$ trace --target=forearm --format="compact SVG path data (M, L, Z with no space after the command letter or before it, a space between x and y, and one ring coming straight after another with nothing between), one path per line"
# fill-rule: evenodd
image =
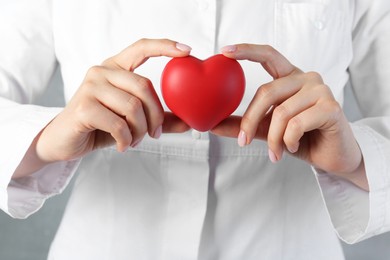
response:
M369 187L368 180L366 174L364 160L362 157L361 162L356 170L352 172L348 173L337 174L338 176L343 178L349 181L365 191L369 191Z
M16 169L11 179L15 179L25 177L41 169L48 164L50 162L46 162L39 157L36 151L37 143L40 136L40 134L37 134L39 135L35 138L26 152L22 160Z

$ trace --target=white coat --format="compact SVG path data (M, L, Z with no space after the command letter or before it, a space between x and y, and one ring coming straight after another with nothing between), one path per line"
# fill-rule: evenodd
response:
M0 13L0 207L15 218L25 218L39 209L47 198L62 191L77 170L78 176L61 225L51 248L49 259L248 259L344 259L336 233L346 241L353 243L390 229L390 2L386 0L308 0L304 1L280 0L271 1L247 0L167 0L163 1L87 0L17 0L3 2ZM120 154L113 147L97 151L78 161L61 162L50 165L27 178L11 182L11 177L33 139L61 109L27 105L43 92L56 66L60 65L66 100L70 99L82 81L89 67L99 63L141 38L167 38L187 44L193 48L192 55L204 59L218 52L222 46L243 42L272 45L303 71L318 71L330 87L338 101L342 104L344 86L350 81L365 118L352 124L355 137L362 150L371 192L366 192L328 173L319 173L308 164L287 155L276 165L269 162L267 145L261 140L241 149L235 140L192 131L182 134L163 135L160 140L145 138L139 147ZM258 64L241 61L247 80L245 96L235 114L243 114L258 86L272 80ZM152 58L135 72L151 79L160 96L159 79L168 58Z

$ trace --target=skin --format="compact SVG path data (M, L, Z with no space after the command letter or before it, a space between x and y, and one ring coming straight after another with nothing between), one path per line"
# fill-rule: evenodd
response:
M188 46L165 39L157 40L141 39L128 47L118 54L106 60L99 66L95 66L89 69L80 87L61 113L56 116L41 132L34 140L22 161L14 173L13 178L18 178L26 176L40 169L46 165L58 161L65 161L80 158L94 150L116 144L117 150L122 152L129 147L135 147L147 133L152 137L159 138L162 132L167 133L179 133L189 130L188 126L172 114L164 112L151 81L133 71L151 57L165 56L170 57L180 57L189 55L191 50Z
M340 105L336 102L329 87L325 85L320 75L314 72L303 72L270 46L246 44L225 46L221 51L227 57L239 60L248 60L260 64L275 80L260 87L242 117L231 116L210 131L216 135L228 137L238 137L238 144L242 146L249 145L254 138L268 141L270 160L277 163L285 151L326 172L345 178L361 188L368 191L368 186L362 154ZM99 66L92 67L87 73L80 87L61 113L48 124L34 140L13 177L18 178L28 175L50 163L79 158L94 150L116 144L117 150L121 152L140 143L146 133L157 139L163 133L179 133L189 130L188 126L172 114L164 111L150 81L133 71L151 57L163 56L172 57L188 56L191 50L188 46L165 39L161 40L142 39L131 45L120 53L106 60Z
M364 163L361 151L355 139L348 121L340 105L335 99L329 87L325 85L320 75L315 72L303 72L292 64L276 50L269 46L246 44L240 44L223 47L222 52L226 57L242 60L247 60L259 63L275 80L260 87L242 117L230 117L211 131L220 136L238 137L238 143L242 146L249 145L254 138L268 141L270 160L276 163L282 158L283 153L287 152L303 160L321 170L339 176L348 180L368 192L369 188L365 172Z

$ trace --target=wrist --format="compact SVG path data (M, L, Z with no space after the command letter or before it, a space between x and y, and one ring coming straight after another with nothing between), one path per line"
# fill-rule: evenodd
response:
M39 133L34 139L29 147L20 163L16 169L11 179L15 179L24 177L28 176L44 167L50 163L49 161L43 159L38 155L37 150L37 144L41 133Z
M341 177L351 182L362 189L366 191L369 191L369 187L368 180L366 174L364 160L362 157L360 164L359 165L354 171L347 173L337 174Z

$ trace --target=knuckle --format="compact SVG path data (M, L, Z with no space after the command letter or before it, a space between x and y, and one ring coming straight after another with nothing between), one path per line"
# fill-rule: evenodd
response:
M140 39L134 43L133 42L132 47L136 47L142 49L149 43L150 39L146 38L142 38Z
M264 48L264 53L266 58L270 60L272 60L275 56L277 53L276 49L274 48L270 45L265 45L263 46Z
M126 109L127 110L125 114L131 113L135 113L140 110L142 109L142 102L137 98L133 96L130 96L128 99Z
M145 92L150 92L150 89L152 85L151 81L147 78L141 76L137 78L137 86L140 90L144 92L147 91Z
M302 131L303 125L301 119L299 117L295 117L291 119L288 124L287 128L291 131L295 133L301 133Z
M287 147L291 147L295 145L303 135L304 133L303 128L303 124L300 118L298 117L293 117L289 122L286 128L285 133L283 137L283 141L286 145Z
M340 104L337 101L333 100L332 100L327 102L328 111L332 114L337 117L343 114L343 110Z
M111 57L106 59L102 62L102 66L110 66L113 62L113 58Z
M319 101L320 100L332 99L333 97L332 91L330 89L327 85L321 83L319 84L309 84L303 87L306 89L306 90L312 92L310 93L315 93L315 94Z
M290 113L288 109L283 105L278 105L274 110L273 115L274 119L282 121L285 121L289 119L290 117Z
M273 92L272 89L272 85L270 84L265 84L258 88L255 95L258 98L266 100L270 98L271 97Z
M151 39L145 38L140 38L138 41L139 44L144 44L150 40Z
M96 85L97 85L94 79L92 78L86 78L80 88L84 95L85 94L91 94L90 88L91 89L95 89ZM86 89L86 91L82 91L84 90Z
M323 80L322 77L319 73L314 71L310 71L310 72L305 73L305 77L310 81L315 82L321 82L322 84Z
M169 44L173 42L167 38L162 38L158 40L161 44Z
M324 84L320 84L320 86L327 95L327 96L332 98L333 100L333 95L332 91L330 87Z
M324 113L328 115L329 120L332 122L338 121L342 118L344 114L343 109L339 103L335 100L327 100L319 103L320 108Z
M116 68L116 69L120 68L120 67L116 61L116 59L118 59L119 54L118 54L103 61L101 65L102 68Z
M114 133L118 136L124 136L125 131L127 131L128 127L127 122L126 124L125 120L118 118L112 122L112 133Z
M98 81L102 76L101 76L104 72L104 67L96 65L89 68L82 83L81 88L86 88L88 89L93 88L98 84L96 84Z
M99 75L101 75L103 73L104 67L102 66L96 65L91 67L90 67L87 72L87 75L94 76L92 77Z

